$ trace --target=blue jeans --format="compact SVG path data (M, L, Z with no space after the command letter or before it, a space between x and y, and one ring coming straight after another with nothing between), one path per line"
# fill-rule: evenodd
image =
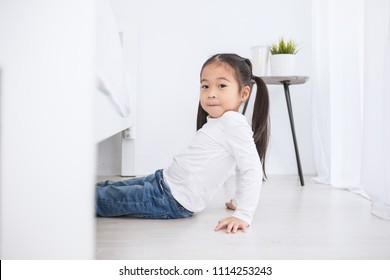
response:
M119 216L126 216L149 219L172 219L183 218L192 216L192 212L187 210L174 199L169 188L163 180L163 171L158 169L155 173L141 178L136 178L115 182L110 180L98 183L96 187L96 212L98 216L108 217Z

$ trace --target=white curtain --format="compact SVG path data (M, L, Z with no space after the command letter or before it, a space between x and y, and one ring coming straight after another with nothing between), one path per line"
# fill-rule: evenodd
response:
M365 25L364 31L365 37L364 66L363 134L361 185L369 196L372 202L372 213L381 218L390 220L390 85L390 5L390 1L386 0L382 0L370 1L366 0L365 5Z
M373 206L373 213L381 218L390 219L390 163L389 159L390 131L390 90L386 82L390 82L390 58L388 54L390 50L390 4L388 0L313 0L313 97L312 101L313 117L313 136L315 160L318 176L313 179L317 182L352 190L370 198Z

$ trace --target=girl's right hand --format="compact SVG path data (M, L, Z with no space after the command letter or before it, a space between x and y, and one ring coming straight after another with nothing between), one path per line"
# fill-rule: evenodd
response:
M233 199L229 200L231 201L225 203L225 205L228 209L233 210L237 209L236 208L233 204Z

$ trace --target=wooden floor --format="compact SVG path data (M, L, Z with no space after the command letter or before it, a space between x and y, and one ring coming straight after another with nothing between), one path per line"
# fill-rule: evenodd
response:
M325 259L337 260L342 259L390 259L390 222L382 220L370 214L370 202L362 197L351 192L313 183L306 177L306 187L299 187L298 176L271 176L263 187L259 204L254 221L246 233L229 234L214 231L214 227L219 219L232 213L224 207L224 202L230 198L233 188L229 182L206 210L190 218L177 220L146 220L126 218L96 218L96 259L135 259L139 260L154 259L178 259L221 260L269 259L273 260L284 259L310 260Z

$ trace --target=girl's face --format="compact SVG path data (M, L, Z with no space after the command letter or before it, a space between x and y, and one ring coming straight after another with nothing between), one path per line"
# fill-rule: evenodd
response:
M238 111L241 103L247 99L251 88L247 86L240 90L239 84L234 75L233 69L225 63L211 63L204 68L201 74L201 79L200 102L202 107L209 115L209 117L218 118L228 111Z

